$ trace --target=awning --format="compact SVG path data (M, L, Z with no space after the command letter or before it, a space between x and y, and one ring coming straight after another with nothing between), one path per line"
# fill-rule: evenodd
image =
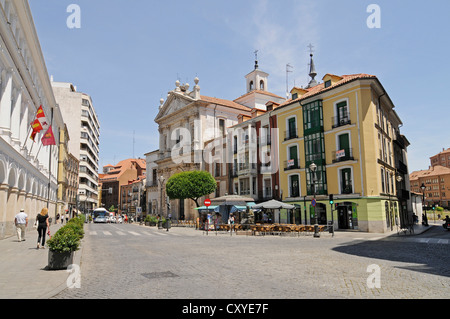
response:
M213 206L205 207L207 206L202 206L194 209L197 210L213 210L217 207L219 206Z

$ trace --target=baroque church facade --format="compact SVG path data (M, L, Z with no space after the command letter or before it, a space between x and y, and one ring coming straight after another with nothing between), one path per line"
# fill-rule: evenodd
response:
M245 76L246 82L246 93L234 100L230 100L207 96L200 94L199 78L194 79L195 84L191 91L189 84L182 84L177 80L175 89L169 92L166 100L161 99L158 113L154 121L158 124L159 136L159 149L156 156L154 169L148 171L147 180L147 205L153 207L150 212L166 216L171 213L172 219L187 220L196 218L196 204L191 200L167 200L165 192L165 184L171 176L182 171L199 170L209 170L208 162L211 155L205 150L212 140L222 140L226 146L227 134L227 129L236 125L244 118L250 118L254 109L266 110L267 101L285 102L285 99L268 91L268 74L260 70L256 60L254 70ZM217 179L218 187L221 191L214 195L221 196L226 194L229 186L226 179ZM224 160L214 167L222 173L212 175L217 177L228 174L228 162ZM170 203L170 211L168 211L167 203Z

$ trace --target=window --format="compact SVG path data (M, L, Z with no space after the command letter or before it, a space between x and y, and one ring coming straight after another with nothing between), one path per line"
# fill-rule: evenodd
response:
M306 162L312 162L316 160L323 159L325 159L325 152L324 154L325 149L324 142L323 133L317 133L311 135L305 136L305 144Z
M324 165L318 164L316 162L317 168L315 173L313 173L307 166L306 175L306 180L308 192L308 195L319 194L323 195L328 193L327 192L327 188L326 169Z
M331 80L327 80L329 81L325 81L324 86L326 88L330 87L332 84Z
M289 196L292 197L299 197L300 195L299 179L299 175L295 174L297 175L293 175L289 176Z
M221 168L221 164L219 163L215 163L215 177L220 177Z
M292 96L292 100L294 100L298 98L298 93L293 93Z
M288 147L288 152L287 157L288 155L287 162L285 168L285 170L294 169L299 168L298 153L298 149L297 145L293 145L293 146Z
M260 82L260 90L263 90L264 92L265 88L264 82L262 79Z
M294 117L292 117L287 120L287 130L285 134L285 140L293 139L298 137L297 135L297 131L296 118Z
M381 192L384 193L386 192L385 187L385 173L384 168L381 168Z
M313 102L308 104L304 106L303 110L304 120L304 126L305 134L308 134L307 130L317 130L323 127L322 101L320 100Z
M254 85L253 81L250 81L249 87L249 91L252 91L254 89Z
M341 194L351 194L353 193L352 176L352 172L351 168L344 168L339 171L340 177L340 184L341 182L340 188Z
M219 119L219 131L221 136L224 137L225 135L225 120L223 119Z
M336 127L345 125L350 124L350 121L348 108L347 101L342 101L344 102L341 102L336 105L336 113L337 115L335 123Z

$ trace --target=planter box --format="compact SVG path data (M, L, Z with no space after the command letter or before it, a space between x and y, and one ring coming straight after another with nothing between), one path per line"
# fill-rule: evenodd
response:
M62 253L49 250L48 253L48 264L47 269L50 270L63 270L67 269L69 265L73 264L73 260L74 252L66 252Z

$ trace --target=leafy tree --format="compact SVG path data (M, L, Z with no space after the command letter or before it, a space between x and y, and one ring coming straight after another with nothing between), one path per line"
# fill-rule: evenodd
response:
M194 201L199 208L200 206L198 200L203 196L213 193L217 187L216 181L210 173L206 171L188 171L176 174L170 177L166 185L166 191L169 198L174 199L190 199Z

